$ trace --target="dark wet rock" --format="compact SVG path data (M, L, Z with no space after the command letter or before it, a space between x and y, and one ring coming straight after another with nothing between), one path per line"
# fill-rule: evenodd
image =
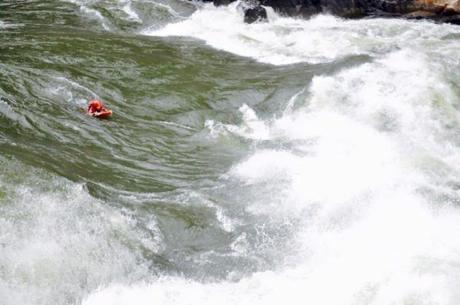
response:
M456 15L454 16L443 16L439 18L439 21L444 23L448 23L458 25L460 25L460 15Z
M246 1L241 1L238 6L238 9L242 11L244 16L244 22L247 23L253 23L259 21L266 21L267 19L267 12L265 8L261 6L261 3L257 0L244 0Z
M408 19L416 19L416 20L432 18L436 17L436 13L427 11L418 10L418 11L403 15Z
M267 19L267 14L266 9L259 5L259 6L248 8L244 10L244 22L249 24L253 23L257 21L266 21Z
M245 0L238 4L238 9L243 13L244 17L244 23L253 23L259 21L267 21L267 13L265 8L261 6L260 0ZM237 0L212 0L213 4L217 6L227 5ZM211 2L208 0L202 0L205 2Z
M261 4L272 7L279 12L291 16L297 16L308 17L320 13L329 13L341 17L354 18L370 16L377 17L396 17L417 10L413 3L416 0L263 0Z
M262 20L266 14L263 10L263 6L267 6L272 8L277 12L289 16L295 16L307 18L318 13L329 13L341 17L353 18L366 17L399 17L411 19L425 19L456 24L460 24L460 0L261 0L260 4L249 9L245 10L245 21L249 22L254 22L259 16ZM213 0L214 4L218 5L229 4L234 0Z
M216 6L228 5L229 4L235 1L236 0L212 0L213 4ZM212 2L210 1L203 1L206 2Z

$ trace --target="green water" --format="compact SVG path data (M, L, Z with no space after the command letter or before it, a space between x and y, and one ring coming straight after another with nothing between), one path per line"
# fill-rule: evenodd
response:
M272 68L226 54L218 53L196 42L185 39L158 39L123 33L117 34L94 31L83 28L79 19L72 15L72 6L68 4L50 11L46 6L31 3L20 9L28 13L18 17L14 6L7 6L2 15L14 14L16 22L25 25L3 31L1 56L2 72L2 100L6 105L2 119L2 150L26 162L55 172L74 181L87 181L129 191L169 191L185 186L196 179L215 179L240 153L238 148L244 151L249 147L243 141L218 142L200 141L200 132L207 118L216 118L224 122L238 121L234 114L243 99L253 104L270 105L270 97L278 93L276 89L291 75L281 76ZM101 98L115 113L110 121L98 121L84 115L83 111L86 101L96 97Z
M86 24L78 16L76 7L70 4L55 2L32 1L19 4L3 3L0 18L18 25L2 30L1 62L2 130L2 152L26 163L46 169L73 181L89 183L115 189L135 192L168 191L215 179L251 149L251 144L243 139L233 138L208 140L202 133L206 119L212 119L224 123L238 124L241 120L238 115L238 109L243 102L269 115L283 110L288 98L303 87L316 72L326 73L335 69L334 65L302 65L281 67L262 65L251 60L216 51L195 40L185 38L167 39L145 37L128 32L110 33ZM100 97L114 113L114 117L106 121L100 121L84 115L87 100ZM361 62L365 59L350 58L349 63ZM338 66L344 66L348 62L339 62Z
M56 1L10 2L1 3L0 20L14 25L0 30L2 44L0 48L1 150L3 188L1 197L5 221L17 220L3 233L17 235L11 231L35 226L47 232L35 241L43 243L46 234L59 234L58 240L77 236L74 242L89 245L73 245L56 241L64 250L64 263L70 271L52 261L56 253L45 255L39 253L25 266L19 262L15 267L6 261L2 276L10 290L26 297L33 295L32 303L74 303L83 291L89 291L104 283L142 279L163 273L184 274L197 278L226 276L229 270L236 269L251 271L267 265L262 258L246 258L226 259L217 252L212 262L197 267L193 260L210 250L226 253L229 243L239 234L222 230L214 218L216 201L224 197L224 204L231 204L228 191L212 191L221 175L255 147L252 142L238 136L209 138L204 121L211 119L225 123L238 124L241 120L238 109L243 101L268 113L283 109L283 105L276 102L302 87L315 69L333 69L329 67L300 66L278 68L214 50L195 40L144 37L129 31L108 32L81 18L75 5ZM121 210L122 217L133 218L127 228L119 228L104 217L106 212L91 212L90 198L71 200L77 192L55 177L60 177L82 186L82 191L101 203L100 209ZM87 101L99 97L115 114L108 120L97 120L84 114ZM162 252L144 245L140 239L149 237L149 215L154 215L162 231ZM99 276L79 274L78 269L92 269L86 265L109 260L113 255L114 267L115 271ZM123 255L110 254L106 260L100 255L115 250L132 252L132 257L123 262ZM53 291L48 290L75 272L76 282L62 286ZM69 257L73 251L77 251L84 267L77 268ZM184 196L195 190L204 190L202 195L184 201ZM27 238L20 234L4 242L26 242ZM56 214L46 208L42 212L40 206L58 205ZM32 194L23 198L19 189L24 187ZM34 224L33 218L41 218L50 224ZM25 244L19 253L35 251ZM94 240L104 245L91 244L91 232L95 232ZM124 268L142 269L130 272L117 270ZM46 282L36 285L36 277ZM236 216L244 211L235 209ZM51 260L48 268L43 261Z

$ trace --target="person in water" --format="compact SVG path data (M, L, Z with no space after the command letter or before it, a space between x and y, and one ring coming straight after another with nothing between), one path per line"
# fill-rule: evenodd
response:
M101 101L94 99L95 100L90 100L87 109L87 114L91 115L92 116L99 117L101 118L110 116L112 113L112 111L107 109Z
M102 102L98 100L90 100L87 108L87 112L88 114L92 114L100 112L104 109L104 106Z

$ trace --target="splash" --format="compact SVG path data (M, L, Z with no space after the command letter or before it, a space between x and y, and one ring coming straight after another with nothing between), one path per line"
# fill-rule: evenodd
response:
M46 304L50 303L63 304L62 296L66 296L68 303L78 302L89 291L108 281L121 281L126 283L143 278L149 273L148 264L143 261L140 251L144 247L154 252L160 249L161 240L152 239L147 233L139 230L130 215L108 207L89 196L82 185L72 183L24 165L17 161L1 158L0 162L3 170L0 176L0 244L2 248L0 255L0 294L2 298L2 304ZM153 230L156 223L152 222Z
M460 33L457 28L446 25L437 25L426 22L413 22L401 20L381 19L355 20L346 20L326 15L320 15L307 20L287 18L279 16L268 7L268 23L244 24L242 12L238 8L238 1L228 6L218 7L209 4L198 10L186 20L169 24L160 30L143 30L143 34L155 36L188 36L202 40L212 47L239 55L253 58L258 61L276 65L283 65L303 62L314 63L320 63L329 62L352 55L375 55L384 54L404 47L421 48L428 46L436 48L436 43L445 36L452 33Z
M258 118L254 110L245 105L240 108L242 123L238 126L209 121L206 125L211 137L234 134L251 140L255 143L289 141L291 149L256 148L252 154L232 167L223 182L235 181L258 193L242 195L248 214L295 223L295 230L287 236L294 245L271 271L260 271L235 281L230 278L219 282L204 282L165 276L152 282L128 286L115 285L100 289L84 300L83 305L152 304L304 304L344 305L425 304L452 305L458 302L460 240L456 233L460 228L459 193L452 185L460 181L460 168L450 162L460 157L455 135L458 130L457 93L445 84L448 70L443 63L434 62L424 53L406 49L389 53L369 63L347 69L330 76L318 76L304 89L307 93L306 107L285 111L281 117L264 120ZM272 244L274 248L282 245Z

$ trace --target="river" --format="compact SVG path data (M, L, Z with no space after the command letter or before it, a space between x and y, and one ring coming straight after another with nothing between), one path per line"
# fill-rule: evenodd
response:
M460 26L394 19L346 20L323 14L307 20L283 17L268 9L268 23L245 24L237 3L224 7L178 0L26 0L2 0L0 4L0 305L267 305L294 304L335 305L459 305L460 294ZM83 113L89 99L99 98L115 113L110 120L98 120Z

